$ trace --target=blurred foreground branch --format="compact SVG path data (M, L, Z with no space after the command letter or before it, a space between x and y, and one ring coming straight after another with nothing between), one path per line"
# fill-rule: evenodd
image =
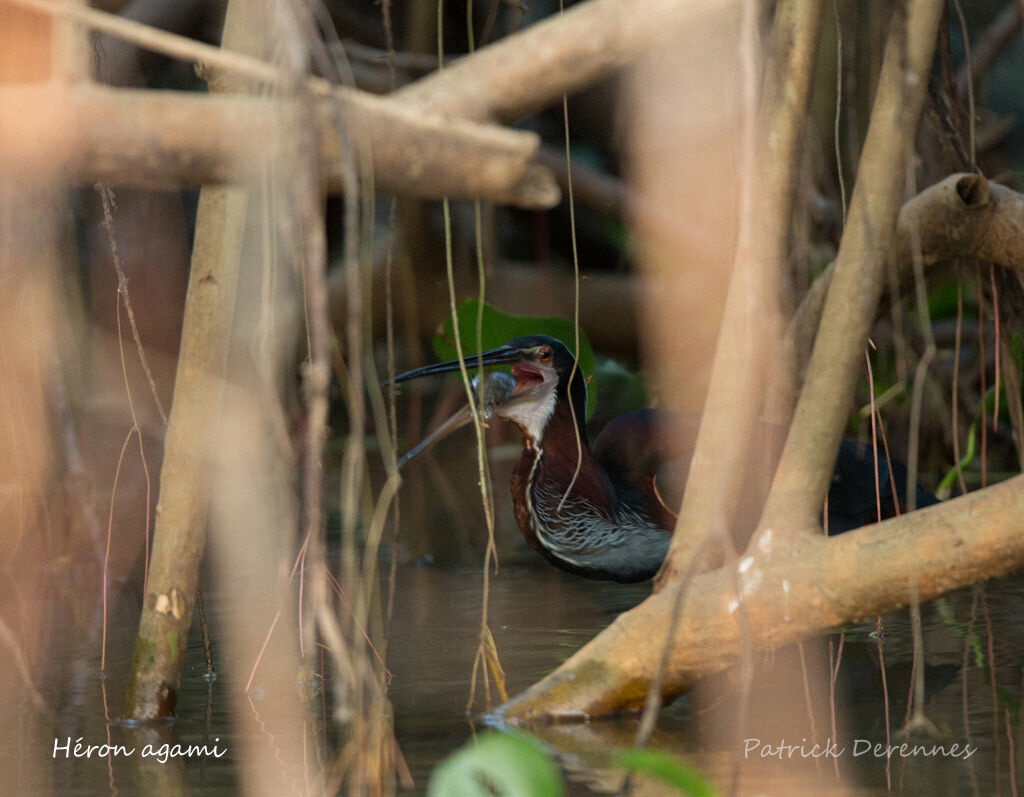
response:
M10 170L47 159L60 161L70 180L87 185L101 180L119 186L162 188L219 183L257 178L268 143L293 134L298 111L294 101L254 97L114 89L91 85L72 88L52 83L0 88L0 167ZM316 117L324 180L331 189L340 191L342 142L335 120L344 118L353 134L371 146L376 187L378 191L430 197L479 197L530 208L554 206L561 195L549 170L531 162L540 141L535 134L458 121L443 121L406 110L390 101L351 91L317 101Z
M531 209L555 206L561 197L550 168L535 161L540 139L534 134L475 123L482 120L517 118L589 85L638 58L696 13L682 0L651 0L640 15L627 0L593 0L465 57L443 72L433 73L386 98L308 77L303 87L319 100L317 122L325 181L335 190L340 184L338 119L371 148L375 183L381 192L436 198L477 197ZM296 118L286 104L271 108L265 99L190 96L178 93L121 91L88 85L69 92L64 86L36 85L0 90L0 165L12 167L44 149L63 158L66 172L77 181L158 187L204 184L248 177L260 146ZM6 3L65 18L152 50L276 87L292 88L289 77L269 64L236 52L225 51L93 9L41 0L2 0ZM718 13L733 3L717 0L709 11Z
M408 107L459 118L479 120L514 120L590 85L664 44L678 27L696 19L722 13L736 5L730 0L711 0L698 4L680 0L647 0L640 10L632 0L591 0L535 24L521 32L490 45L402 89L393 95Z
M821 11L819 3L793 0L779 4L774 36L779 45L776 62L758 114L761 126L753 118L746 122L751 132L758 130L758 143L745 142L741 176L745 184L735 261L714 359L710 385L692 465L668 556L657 579L657 590L681 576L708 534L726 540L740 504L744 469L751 467L751 441L773 377L774 354L768 342L777 340L783 327L780 301L794 188L821 25Z
M861 377L863 352L879 301L886 259L893 241L906 172L920 116L943 5L939 0L911 0L905 10L892 15L876 94L845 227L823 311L829 323L819 325L788 435L759 526L767 530L815 528L821 513L857 379Z

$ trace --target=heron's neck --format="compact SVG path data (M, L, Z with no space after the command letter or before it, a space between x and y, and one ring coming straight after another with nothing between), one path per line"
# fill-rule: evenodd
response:
M541 486L546 494L559 494L559 501L584 500L609 517L614 515L617 503L616 492L604 469L592 455L582 419L575 420L568 402L559 401L555 406L539 440L534 437L530 429L520 425L524 447L523 455L517 468L532 471L530 482L535 489Z
M667 550L668 535L640 513L622 505L616 490L602 466L593 456L584 432L576 433L571 410L560 402L545 429L542 440L538 441L522 425L524 451L514 471L511 485L516 515L521 531L532 546L559 568L587 577L623 581L639 581L651 577L657 570Z

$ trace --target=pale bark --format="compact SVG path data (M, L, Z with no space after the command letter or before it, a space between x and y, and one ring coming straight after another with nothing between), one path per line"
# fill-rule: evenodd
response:
M69 19L172 57L204 63L204 70L294 94L297 89L318 100L316 122L326 183L340 188L342 137L347 134L370 151L380 189L428 197L478 197L525 207L547 208L557 204L560 194L549 169L531 162L540 142L536 134L431 117L394 101L309 76L302 79L248 54L214 47L97 10L43 0L5 0L61 20ZM78 180L150 187L193 185L245 178L259 161L252 153L274 133L287 133L297 117L292 103L252 99L238 103L177 93L123 92L91 86L85 95L51 86L31 86L0 92L0 154L0 166L17 167L26 155L44 150ZM94 172L98 165L109 172Z
M749 201L742 206L741 230L705 408L671 548L656 585L660 588L684 571L708 532L727 539L741 498L744 470L759 463L750 463L751 440L758 417L762 414L773 362L773 349L768 342L782 338L781 287L787 266L787 248L794 187L821 24L821 3L798 0L780 4L774 39L778 66L763 101L764 130L745 176Z
M804 529L816 526L825 499L856 381L861 375L864 346L875 315L883 279L884 264L892 242L914 136L923 103L942 5L938 0L914 0L905 10L893 12L877 91L845 229L823 313L829 322L820 326L788 436L762 517L761 528Z
M118 89L89 85L73 88L50 83L0 88L0 167L9 170L44 161L60 163L70 180L86 185L101 181L117 186L165 188L258 179L267 142L293 136L298 102L278 97L255 97ZM454 120L445 121L414 113L393 102L360 92L340 90L318 101L316 119L324 181L333 190L341 189L341 152L344 145L336 121L342 118L361 143L365 142L372 156L374 186L379 192L429 197L477 197L530 208L551 207L561 196L550 169L532 162L540 142L536 134Z
M667 41L678 25L734 8L736 0L717 0L696 4L682 0L647 0L641 10L630 0L590 0L554 17L538 22L519 34L502 39L395 93L408 109L464 119L518 118L606 77ZM134 42L139 46L186 60L206 61L220 69L226 64L271 85L287 87L291 78L271 65L229 53L93 9L78 9L50 0L4 0L49 15L68 16L92 28ZM318 83L321 91L324 82L312 78L309 83Z
M394 96L410 108L457 118L480 120L513 120L531 113L606 77L666 42L681 25L727 11L735 6L734 0L706 0L700 4L678 0L647 0L639 6L632 0L590 0L466 56L450 66L396 92Z
M640 14L629 0L592 0L465 57L443 71L429 75L384 99L310 78L305 87L325 101L320 132L328 186L339 186L338 135L332 124L335 119L355 120L373 154L375 178L381 191L428 197L475 197L532 208L552 207L561 199L550 169L533 161L539 141L533 134L474 124L472 120L518 118L614 73L665 40L678 26L701 16L726 12L736 3L726 0L698 6L678 0L650 0ZM40 141L51 141L50 154L72 159L70 172L82 181L106 180L116 185L177 186L220 181L248 173L247 151L280 123L263 102L253 99L238 103L226 117L218 103L204 104L191 97L172 96L149 100L92 87L88 103L79 96L63 97L35 87L0 96L0 119L19 119L14 136L0 124L0 151L12 155L3 165L15 165L25 147L32 151ZM272 86L289 88L289 77L270 65L90 9L78 9L46 0L6 0L47 14L68 16L84 24L152 50L226 69ZM49 125L41 127L32 114L17 113L27 107L42 109ZM165 126L177 127L177 139L169 139L161 132ZM68 113L76 109L92 125L79 123ZM126 153L117 159L105 136ZM163 111L148 110L147 102L164 103ZM238 151L225 151L224 142L239 142ZM158 124L146 125L148 114L156 112Z
M205 548L211 477L208 445L219 424L249 192L224 186L203 188L200 198L176 379L165 444L149 574L127 695L127 713L135 720L152 720L173 715L186 652L201 562ZM225 40L251 46L240 20L234 29L230 13L225 23Z

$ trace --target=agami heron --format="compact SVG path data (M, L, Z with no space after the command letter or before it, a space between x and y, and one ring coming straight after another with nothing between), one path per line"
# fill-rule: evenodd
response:
M482 411L486 417L497 416L518 425L524 448L512 474L511 491L517 522L528 543L558 568L585 577L623 582L642 581L655 576L666 555L675 519L665 498L664 472L673 461L687 467L699 419L665 410L639 410L612 419L590 445L584 422L587 396L586 380L569 349L557 339L539 334L514 339L499 348L465 358L466 367L510 365L512 374L494 373L482 384ZM878 493L875 488L876 459L870 449L850 441L842 441L828 496L828 533L843 532L874 521L879 501L885 518L894 514L893 486L900 506L905 504L906 469L878 453ZM459 360L429 365L397 376L395 382L459 370ZM405 460L446 432L470 420L468 406L406 456ZM919 488L916 498L918 508L935 502L934 497ZM661 431L667 425L682 433L684 450L677 448L679 436Z

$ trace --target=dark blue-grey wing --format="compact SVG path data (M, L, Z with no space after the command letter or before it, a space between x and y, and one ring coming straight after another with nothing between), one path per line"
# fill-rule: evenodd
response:
M591 451L614 485L620 498L633 505L642 504L649 515L667 529L674 525L674 516L678 509L700 422L700 415L685 412L647 409L632 412L619 416L607 424L594 441Z
M848 440L842 440L828 495L828 531L830 535L845 532L877 521L879 504L883 520L905 511L908 506L906 489L907 473L905 466L895 460L889 461L881 451L877 453L878 488L876 493L875 476L876 458L871 446ZM917 486L915 504L919 509L939 502L934 495Z

